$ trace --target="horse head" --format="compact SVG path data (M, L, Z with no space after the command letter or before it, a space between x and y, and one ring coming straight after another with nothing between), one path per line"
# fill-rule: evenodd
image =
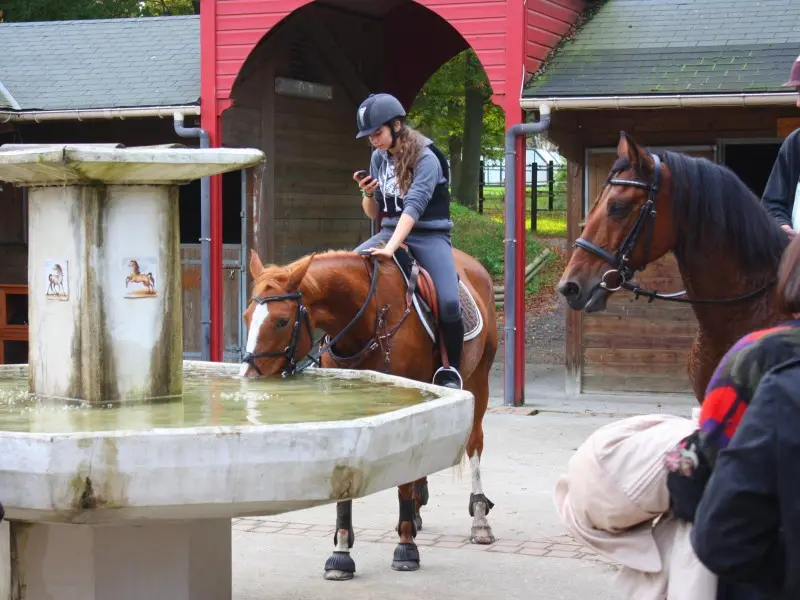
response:
M656 260L668 252L675 242L671 204L669 200L669 172L658 156L648 153L623 131L618 144L616 160L588 215L585 226L557 287L558 292L564 296L572 309L596 312L605 310L609 295L630 279L635 271L644 269L648 263Z
M286 266L274 266L265 267L255 251L251 251L250 271L254 280L252 298L243 316L248 333L240 376L272 376L282 372L286 374L291 373L297 361L308 354L311 348L313 327L308 306L319 291L318 284L307 274L315 255L313 253Z
M128 265L132 270L135 274L139 274L140 270L140 268L137 261L135 260L130 260Z

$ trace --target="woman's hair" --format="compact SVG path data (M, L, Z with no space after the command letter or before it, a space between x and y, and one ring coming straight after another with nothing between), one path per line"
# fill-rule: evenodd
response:
M790 313L800 313L800 235L796 235L784 252L779 268L778 277L778 281L779 307L783 310Z
M413 179L414 169L425 148L425 139L422 134L405 124L403 124L397 137L396 148L394 152L395 160L395 173L398 187L402 196L406 195L411 185Z

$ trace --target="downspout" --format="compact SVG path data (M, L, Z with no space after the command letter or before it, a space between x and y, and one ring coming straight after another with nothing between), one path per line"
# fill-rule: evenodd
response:
M516 264L517 241L515 237L518 215L515 199L516 181L516 140L518 136L526 136L546 131L550 124L550 106L542 103L539 107L540 120L536 122L515 124L508 128L505 135L505 161L506 167L505 190L505 264L504 272L505 358L504 405L515 405L514 388L516 369L514 353L518 333L516 321L517 283L515 276L518 268Z
M210 361L211 333L210 305L211 301L210 278L210 244L211 240L210 213L210 177L201 177L201 232L200 236L201 250L201 360ZM186 138L200 138L200 148L209 148L211 143L207 132L199 127L188 128L184 126L184 115L176 110L173 114L175 132L180 136Z

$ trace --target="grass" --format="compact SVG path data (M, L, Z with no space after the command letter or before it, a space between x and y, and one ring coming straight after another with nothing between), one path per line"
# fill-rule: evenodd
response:
M537 227L534 235L545 237L566 237L567 232L566 209L566 198L562 195L556 194L554 200L553 211L548 211L548 201L547 192L540 189L537 198ZM499 223L503 223L504 203L504 189L500 187L484 187L484 214ZM530 204L531 187L529 185L526 189L526 198L528 198L526 210L526 230L530 232L531 227Z

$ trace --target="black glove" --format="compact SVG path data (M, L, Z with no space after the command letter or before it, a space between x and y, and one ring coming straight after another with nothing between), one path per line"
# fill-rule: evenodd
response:
M678 518L689 522L693 522L696 510L708 481L711 475L712 469L702 449L700 438L700 430L694 432L679 442L666 456L664 462L667 472L667 486L670 496L670 507L673 514Z

